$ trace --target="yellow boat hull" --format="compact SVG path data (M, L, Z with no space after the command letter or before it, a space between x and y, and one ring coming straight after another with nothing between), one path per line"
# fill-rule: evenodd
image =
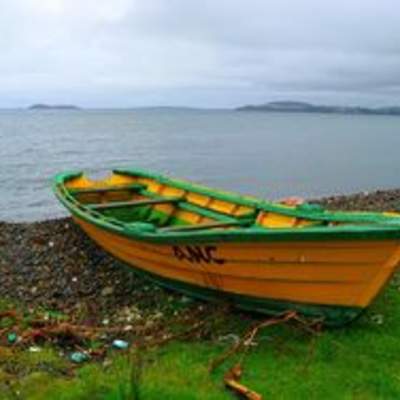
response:
M195 296L228 300L239 306L269 313L280 312L286 309L296 309L307 314L324 318L328 324L342 324L352 319L370 304L394 272L400 258L400 245L398 241L377 242L373 241L304 242L242 243L207 243L199 245L162 245L136 241L102 229L79 218L74 219L90 237L108 252L128 265L149 274L161 283Z

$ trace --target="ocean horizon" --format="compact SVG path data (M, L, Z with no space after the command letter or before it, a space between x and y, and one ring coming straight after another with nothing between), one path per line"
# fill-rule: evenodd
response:
M0 155L1 159L0 184L3 195L0 200L0 220L15 221L28 221L41 220L66 215L51 193L51 179L54 174L66 170L84 170L94 176L104 176L110 169L118 167L138 167L193 181L213 187L274 200L286 196L297 195L307 198L399 187L398 170L392 166L398 165L398 150L400 146L400 120L395 116L288 113L237 112L232 110L165 107L145 107L141 108L117 109L45 110L0 110Z

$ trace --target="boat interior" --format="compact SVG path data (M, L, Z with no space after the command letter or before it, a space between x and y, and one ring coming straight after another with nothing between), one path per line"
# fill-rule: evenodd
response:
M139 222L149 224L159 231L166 232L175 232L208 229L230 229L239 227L294 228L330 226L342 224L344 221L321 218L322 208L305 203L302 207L309 207L305 214L297 211L302 208L263 202L254 198L225 193L183 181L162 177L154 177L139 173L131 172L120 172L116 170L108 178L101 180L93 180L82 174L69 179L64 183L65 195L77 205L97 218L106 219L110 222L123 225ZM310 218L310 207L314 207L315 216ZM264 206L269 203L269 207Z

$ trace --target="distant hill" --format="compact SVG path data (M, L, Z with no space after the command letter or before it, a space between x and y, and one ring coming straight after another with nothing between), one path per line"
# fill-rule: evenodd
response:
M74 105L68 105L70 104L63 105L65 104L57 105L39 104L35 104L33 105L32 105L27 109L32 110L79 110L80 108Z
M271 102L259 105L247 105L242 107L236 108L236 111L248 111L271 112L292 112L315 113L326 113L349 114L383 115L400 115L400 107L396 106L374 108L343 106L334 106L316 105L304 102L286 101L277 101L275 102Z

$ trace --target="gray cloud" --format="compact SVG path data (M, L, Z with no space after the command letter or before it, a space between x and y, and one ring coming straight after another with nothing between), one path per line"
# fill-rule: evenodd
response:
M152 0L147 2L136 0L89 0L82 2L75 0L0 0L0 106L16 106L38 101L51 102L72 102L88 106L133 106L151 104L173 104L221 107L260 102L282 98L290 98L330 103L367 105L400 103L400 26L398 22L400 4L394 0L338 0L334 2L311 0L290 0L270 1L263 0L229 1Z

